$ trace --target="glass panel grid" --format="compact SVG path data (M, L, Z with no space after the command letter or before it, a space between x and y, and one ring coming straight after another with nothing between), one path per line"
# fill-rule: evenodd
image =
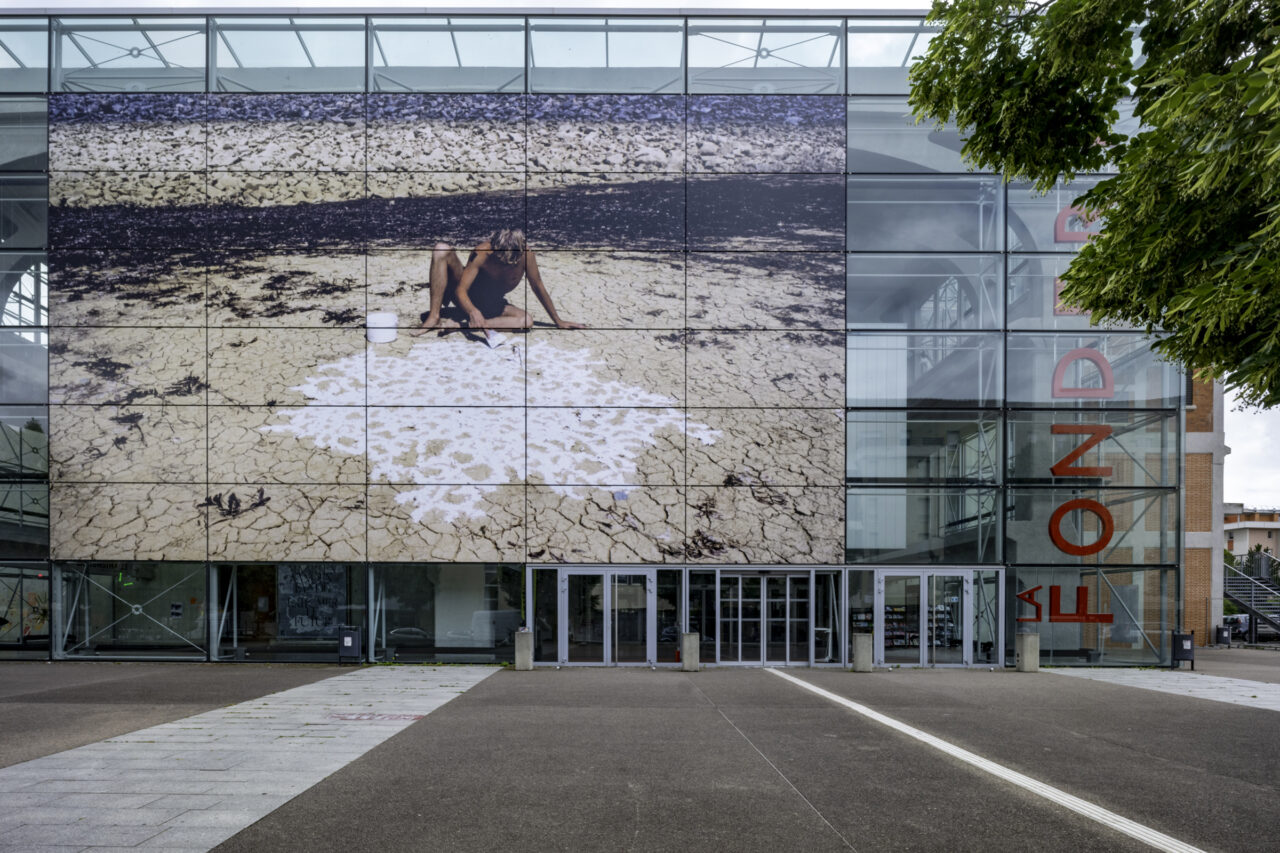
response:
M0 18L0 92L45 92L48 88L48 20L44 18Z
M252 18L219 17L210 19L212 86L213 91L282 92L344 92L363 91L366 83L367 50L364 18L349 17L274 17Z
M478 18L458 17L436 18L408 17L384 18L370 18L369 91L460 92L523 92L525 88L525 24L522 18Z
M205 18L101 17L97 18L59 18L52 21L55 54L53 90L71 92L150 92L201 91L205 88L206 45Z
M689 92L694 93L720 92L750 94L842 94L843 23L837 19L742 18L738 19L689 19Z

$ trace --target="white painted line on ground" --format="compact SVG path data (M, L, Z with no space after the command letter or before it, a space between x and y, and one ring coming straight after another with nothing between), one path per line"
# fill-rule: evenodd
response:
M1144 689L1280 712L1280 685L1235 678L1208 675L1185 670L1181 671L1123 668L1052 668L1045 671L1060 675L1087 679L1129 687Z
M0 853L22 853L42 847L81 850L130 847L190 851L208 851L496 672L492 666L431 667L425 666L371 667L0 769Z
M785 672L770 668L769 672L865 717L897 731L981 770L1108 827L1145 843L1157 849L1174 853L1205 853L1198 848L1006 767L878 712L868 707L818 687Z

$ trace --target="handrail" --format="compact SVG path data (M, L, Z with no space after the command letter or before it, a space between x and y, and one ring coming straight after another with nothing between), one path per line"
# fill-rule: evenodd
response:
M1280 597L1280 588L1251 575L1247 574L1236 567L1224 562L1224 568L1238 576L1251 582L1254 586L1262 588L1268 596L1275 597Z
M1227 589L1226 580L1231 576L1224 573L1224 582L1223 589L1224 597L1228 597L1247 609L1254 617L1267 623L1277 630L1280 630L1280 613L1274 616L1260 609L1259 606L1280 605L1280 589L1259 579L1244 573L1237 568L1224 562L1223 566L1226 571L1235 575L1237 579L1244 579L1250 582L1247 599L1232 593ZM1258 602L1257 597L1262 597L1264 601Z

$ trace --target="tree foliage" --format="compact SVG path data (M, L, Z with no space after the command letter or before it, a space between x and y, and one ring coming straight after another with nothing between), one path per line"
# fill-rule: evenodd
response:
M929 19L942 26L911 73L911 102L917 118L941 123L953 118L967 136L963 154L972 165L1033 182L1041 191L1086 172L1118 173L1094 185L1077 202L1089 217L1101 219L1101 233L1082 248L1064 275L1063 301L1091 312L1094 323L1125 322L1159 335L1158 350L1202 376L1222 378L1246 403L1280 406L1280 0L1064 0L1036 5L1010 0L936 0ZM1129 98L1141 130L1130 138L1112 129Z

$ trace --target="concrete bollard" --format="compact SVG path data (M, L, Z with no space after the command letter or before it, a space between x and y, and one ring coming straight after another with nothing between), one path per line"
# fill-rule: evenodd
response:
M533 667L533 632L527 628L522 628L515 633L515 670L520 671L531 671Z
M873 635L869 633L853 633L852 638L852 648L853 652L852 665L852 672L873 672Z
M700 634L696 632L682 632L681 637L681 671L688 672L695 672L700 670Z
M1015 635L1015 669L1019 672L1038 672L1040 656L1040 639L1038 633L1020 633Z

